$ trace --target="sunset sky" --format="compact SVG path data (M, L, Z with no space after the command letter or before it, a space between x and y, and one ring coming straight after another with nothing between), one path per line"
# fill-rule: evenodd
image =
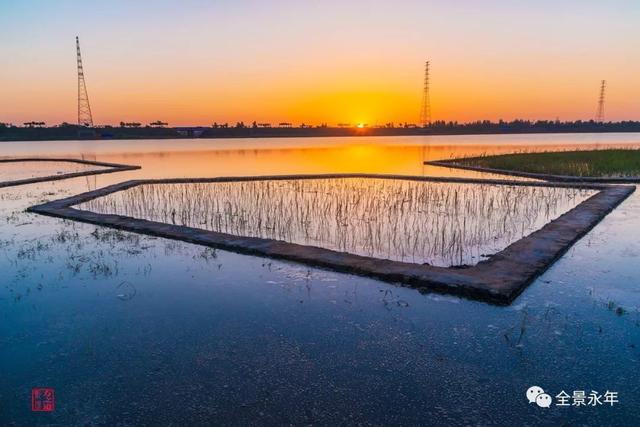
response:
M49 124L77 121L76 100L75 35L79 35L95 124L162 120L174 125L209 125L215 122L288 122L334 125L339 122L378 124L389 122L418 122L420 108L424 60L429 59L432 65L431 96L433 119L467 121L481 119L592 119L595 113L600 80L607 79L606 120L640 119L640 1L545 0L529 1L508 0L286 1L207 1L203 0L161 1L14 1L0 0L0 122L45 121Z

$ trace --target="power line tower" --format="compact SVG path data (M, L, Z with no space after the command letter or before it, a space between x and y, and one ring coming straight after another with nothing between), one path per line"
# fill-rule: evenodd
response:
M604 122L605 110L604 112L606 81L602 79L601 84L599 98L595 122L602 123Z
M82 62L79 41L79 39L76 35L77 61L78 85L78 125L92 127L93 125L92 115L86 86Z
M426 61L425 66L425 70L424 83L422 104L420 116L420 124L424 127L431 125L431 109L429 87L429 67L430 65L429 61Z

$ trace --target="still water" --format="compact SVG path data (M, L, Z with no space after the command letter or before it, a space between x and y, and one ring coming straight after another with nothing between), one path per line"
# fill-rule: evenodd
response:
M46 161L48 162L34 161L26 161L24 162L0 162L0 182L21 180L40 177L47 177L70 173L74 173L99 170L106 168L99 166L68 162Z
M393 179L352 178L273 180L230 182L161 184L145 184L114 193L77 205L78 209L105 214L112 214L202 229L239 236L272 239L375 258L447 267L477 264L560 216L598 192L590 190L525 186L448 183Z
M305 424L425 425L464 424L500 425L543 424L631 425L640 423L640 241L640 196L635 193L528 288L509 308L436 294L428 294L382 282L278 261L208 249L203 247L24 213L26 207L129 179L340 172L361 172L448 176L488 176L480 174L424 166L422 161L489 153L640 145L639 134L549 135L322 139L17 142L0 144L0 157L69 157L141 165L141 170L0 189L0 424L118 425ZM554 397L562 391L618 391L619 402L613 406L540 408L527 402L525 391L535 384ZM50 415L30 412L30 389L38 385L56 388L56 411Z

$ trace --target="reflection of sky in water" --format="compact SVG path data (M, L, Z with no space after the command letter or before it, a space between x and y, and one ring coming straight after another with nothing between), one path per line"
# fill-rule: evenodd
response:
M440 266L473 265L550 222L595 193L578 189L426 182L405 180L348 178L341 179L288 180L175 184L153 184L138 186L80 204L77 209L106 214L113 214L203 229L240 236L266 238L378 258Z
M313 164L313 151L295 150L264 153L259 151L177 154L100 154L111 142L81 143L100 160L139 164L149 169L4 189L0 193L0 269L2 280L0 290L0 401L0 423L35 424L43 420L29 409L31 386L53 386L58 396L57 409L47 422L65 424L177 424L192 423L289 424L466 424L501 424L508 419L518 419L520 424L636 424L640 416L640 377L637 369L640 343L639 241L640 196L635 193L539 278L509 307L498 307L448 296L426 294L370 279L310 268L297 264L210 250L185 243L115 232L93 226L23 213L28 206L134 177L251 174L254 168L261 173L288 173L308 167L309 172L331 172L330 156L338 157L341 148L332 147L324 164ZM621 404L613 408L536 408L528 404L524 393L531 384L541 386L549 395L576 390L619 391ZM421 149L375 146L380 172L421 174ZM134 153L146 143L119 140ZM620 141L633 141L635 136L619 135ZM335 169L348 169L349 163L339 163ZM184 142L166 141L161 144L178 145ZM31 147L50 145L30 142Z
M55 162L27 161L25 162L0 162L0 181L11 181L31 178L53 176L64 174L97 170L104 169L100 166L82 164L70 162Z

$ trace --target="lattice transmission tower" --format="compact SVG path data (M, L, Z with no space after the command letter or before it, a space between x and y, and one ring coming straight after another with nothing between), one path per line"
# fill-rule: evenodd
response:
M606 81L602 79L601 84L599 98L595 121L599 123L603 123L604 122L605 114L605 97Z
M426 60L425 66L425 70L424 83L422 104L421 108L420 117L420 124L424 127L431 125L431 109L429 87L429 70L430 62Z
M86 85L80 50L79 38L76 35L77 61L78 85L78 124L81 126L93 127L93 120Z

